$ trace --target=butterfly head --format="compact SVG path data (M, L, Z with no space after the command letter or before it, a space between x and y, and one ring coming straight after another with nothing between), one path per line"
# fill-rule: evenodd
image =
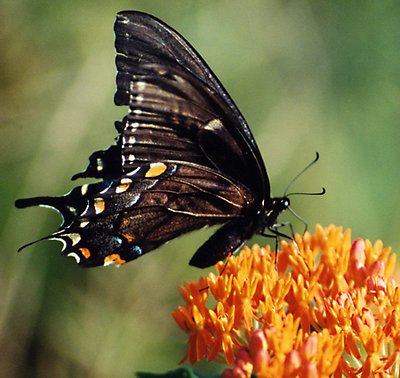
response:
M272 198L269 205L265 210L262 216L262 223L264 228L269 228L275 225L280 214L289 208L290 204L290 199L286 196L281 197Z

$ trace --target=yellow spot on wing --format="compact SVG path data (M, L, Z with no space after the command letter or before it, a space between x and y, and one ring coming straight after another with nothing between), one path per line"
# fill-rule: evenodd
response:
M132 182L132 180L127 178L124 178L120 180L120 184L116 187L116 193L120 193L124 192L129 189L130 186Z
M120 266L126 263L126 261L122 259L121 258L119 254L112 254L104 258L104 266L115 264L118 266Z
M158 163L151 163L150 165L150 169L146 172L145 177L156 177L160 175L166 171L167 167L164 163L156 162Z
M87 248L80 248L80 250L82 254L85 258L86 259L90 258L91 254L89 249Z
M94 205L95 213L98 214L102 213L105 209L105 201L101 198L95 198L94 201Z

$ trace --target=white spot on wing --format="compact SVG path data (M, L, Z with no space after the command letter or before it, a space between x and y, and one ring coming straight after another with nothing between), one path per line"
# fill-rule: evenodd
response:
M204 129L214 131L218 131L218 130L223 128L224 126L220 119L215 118L217 119L213 119L207 123L204 127Z
M113 183L111 182L107 187L100 192L100 194L104 194L105 193L109 190ZM84 210L87 211L87 210L88 209Z
M104 167L103 160L100 158L98 158L96 159L97 171L102 171Z
M136 204L140 198L141 197L140 193L138 194L133 196L130 201L128 206L132 206Z
M140 81L139 81L135 83L137 88L137 91L140 92L144 91L146 86L146 82Z
M89 223L89 221L81 221L79 225L79 227L83 228L87 226Z
M73 257L79 265L80 262L80 258L79 255L73 252L70 253L66 256Z
M71 213L75 213L76 212L76 208L71 206L67 206L67 208Z
M122 184L131 184L132 182L132 180L128 178L125 177L121 179L120 182Z
M87 202L86 208L84 210L81 215L81 216L85 216L87 213L89 209L89 203Z
M85 184L81 186L81 193L83 197L87 192L88 190L88 188L89 185L88 184Z
M70 233L68 234L61 234L60 236L69 238L71 240L72 246L78 244L81 239L81 238L80 234L76 233Z
M40 207L52 209L58 211L59 214L61 214L63 213L59 211L56 207L44 204L39 204L38 206Z
M136 138L133 136L128 136L130 137L124 136L124 144L135 144L136 142Z
M126 129L132 133L136 131L139 127L141 125L137 122L130 123L130 121L127 125Z
M56 237L53 237L48 240L53 240L60 241L62 244L62 250L61 250L62 252L66 249L67 245L66 241L64 239Z
M127 172L127 176L134 176L140 169L140 167L135 168L133 171L132 171L128 173Z

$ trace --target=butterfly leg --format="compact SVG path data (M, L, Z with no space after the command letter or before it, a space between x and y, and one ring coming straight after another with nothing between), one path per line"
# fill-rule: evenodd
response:
M204 268L211 266L224 259L231 253L239 249L252 234L252 224L244 225L242 220L232 220L224 225L213 234L197 251L190 260L189 265Z
M268 227L268 230L273 234L268 234L263 232L259 234L263 236L265 237L272 238L274 238L281 237L286 239L293 240L294 238L294 234L292 224L289 222L285 222L283 223L278 223ZM286 226L289 226L291 231L291 236L289 236L279 231L278 232L278 228L281 228Z
M297 250L299 250L295 239L293 226L291 222L286 222L282 223L277 223L270 227L268 227L268 230L273 234L268 234L264 232L260 233L262 236L275 239L275 253L278 249L278 246L280 238L291 240L294 244ZM289 226L290 230L291 236L290 236L278 231L278 228L285 227L285 226Z

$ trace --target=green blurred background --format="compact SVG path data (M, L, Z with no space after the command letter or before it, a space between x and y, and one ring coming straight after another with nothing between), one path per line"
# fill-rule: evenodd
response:
M111 144L116 134L113 123L127 111L112 104L115 82L113 21L118 10L133 9L150 12L174 27L192 43L217 74L249 122L268 167L274 195L281 195L288 182L320 151L321 161L294 183L293 191L318 191L324 185L328 193L322 197L293 197L292 208L307 219L312 229L316 223L341 225L352 228L354 236L383 240L385 244L399 248L400 81L400 6L398 1L350 3L345 1L245 1L240 0L184 1L46 1L0 0L0 167L1 171L0 266L0 377L127 377L137 370L165 371L176 367L185 350L185 336L175 325L169 313L181 302L177 287L188 279L194 279L208 272L188 267L187 261L210 231L201 231L175 240L157 251L121 268L80 269L74 261L60 256L60 243L42 242L17 255L16 250L22 244L55 231L61 221L57 213L37 208L17 212L12 205L16 198L46 194L59 196L74 187L68 178L85 168L90 154ZM302 231L302 225L295 221L296 230ZM252 239L265 244L269 240Z

